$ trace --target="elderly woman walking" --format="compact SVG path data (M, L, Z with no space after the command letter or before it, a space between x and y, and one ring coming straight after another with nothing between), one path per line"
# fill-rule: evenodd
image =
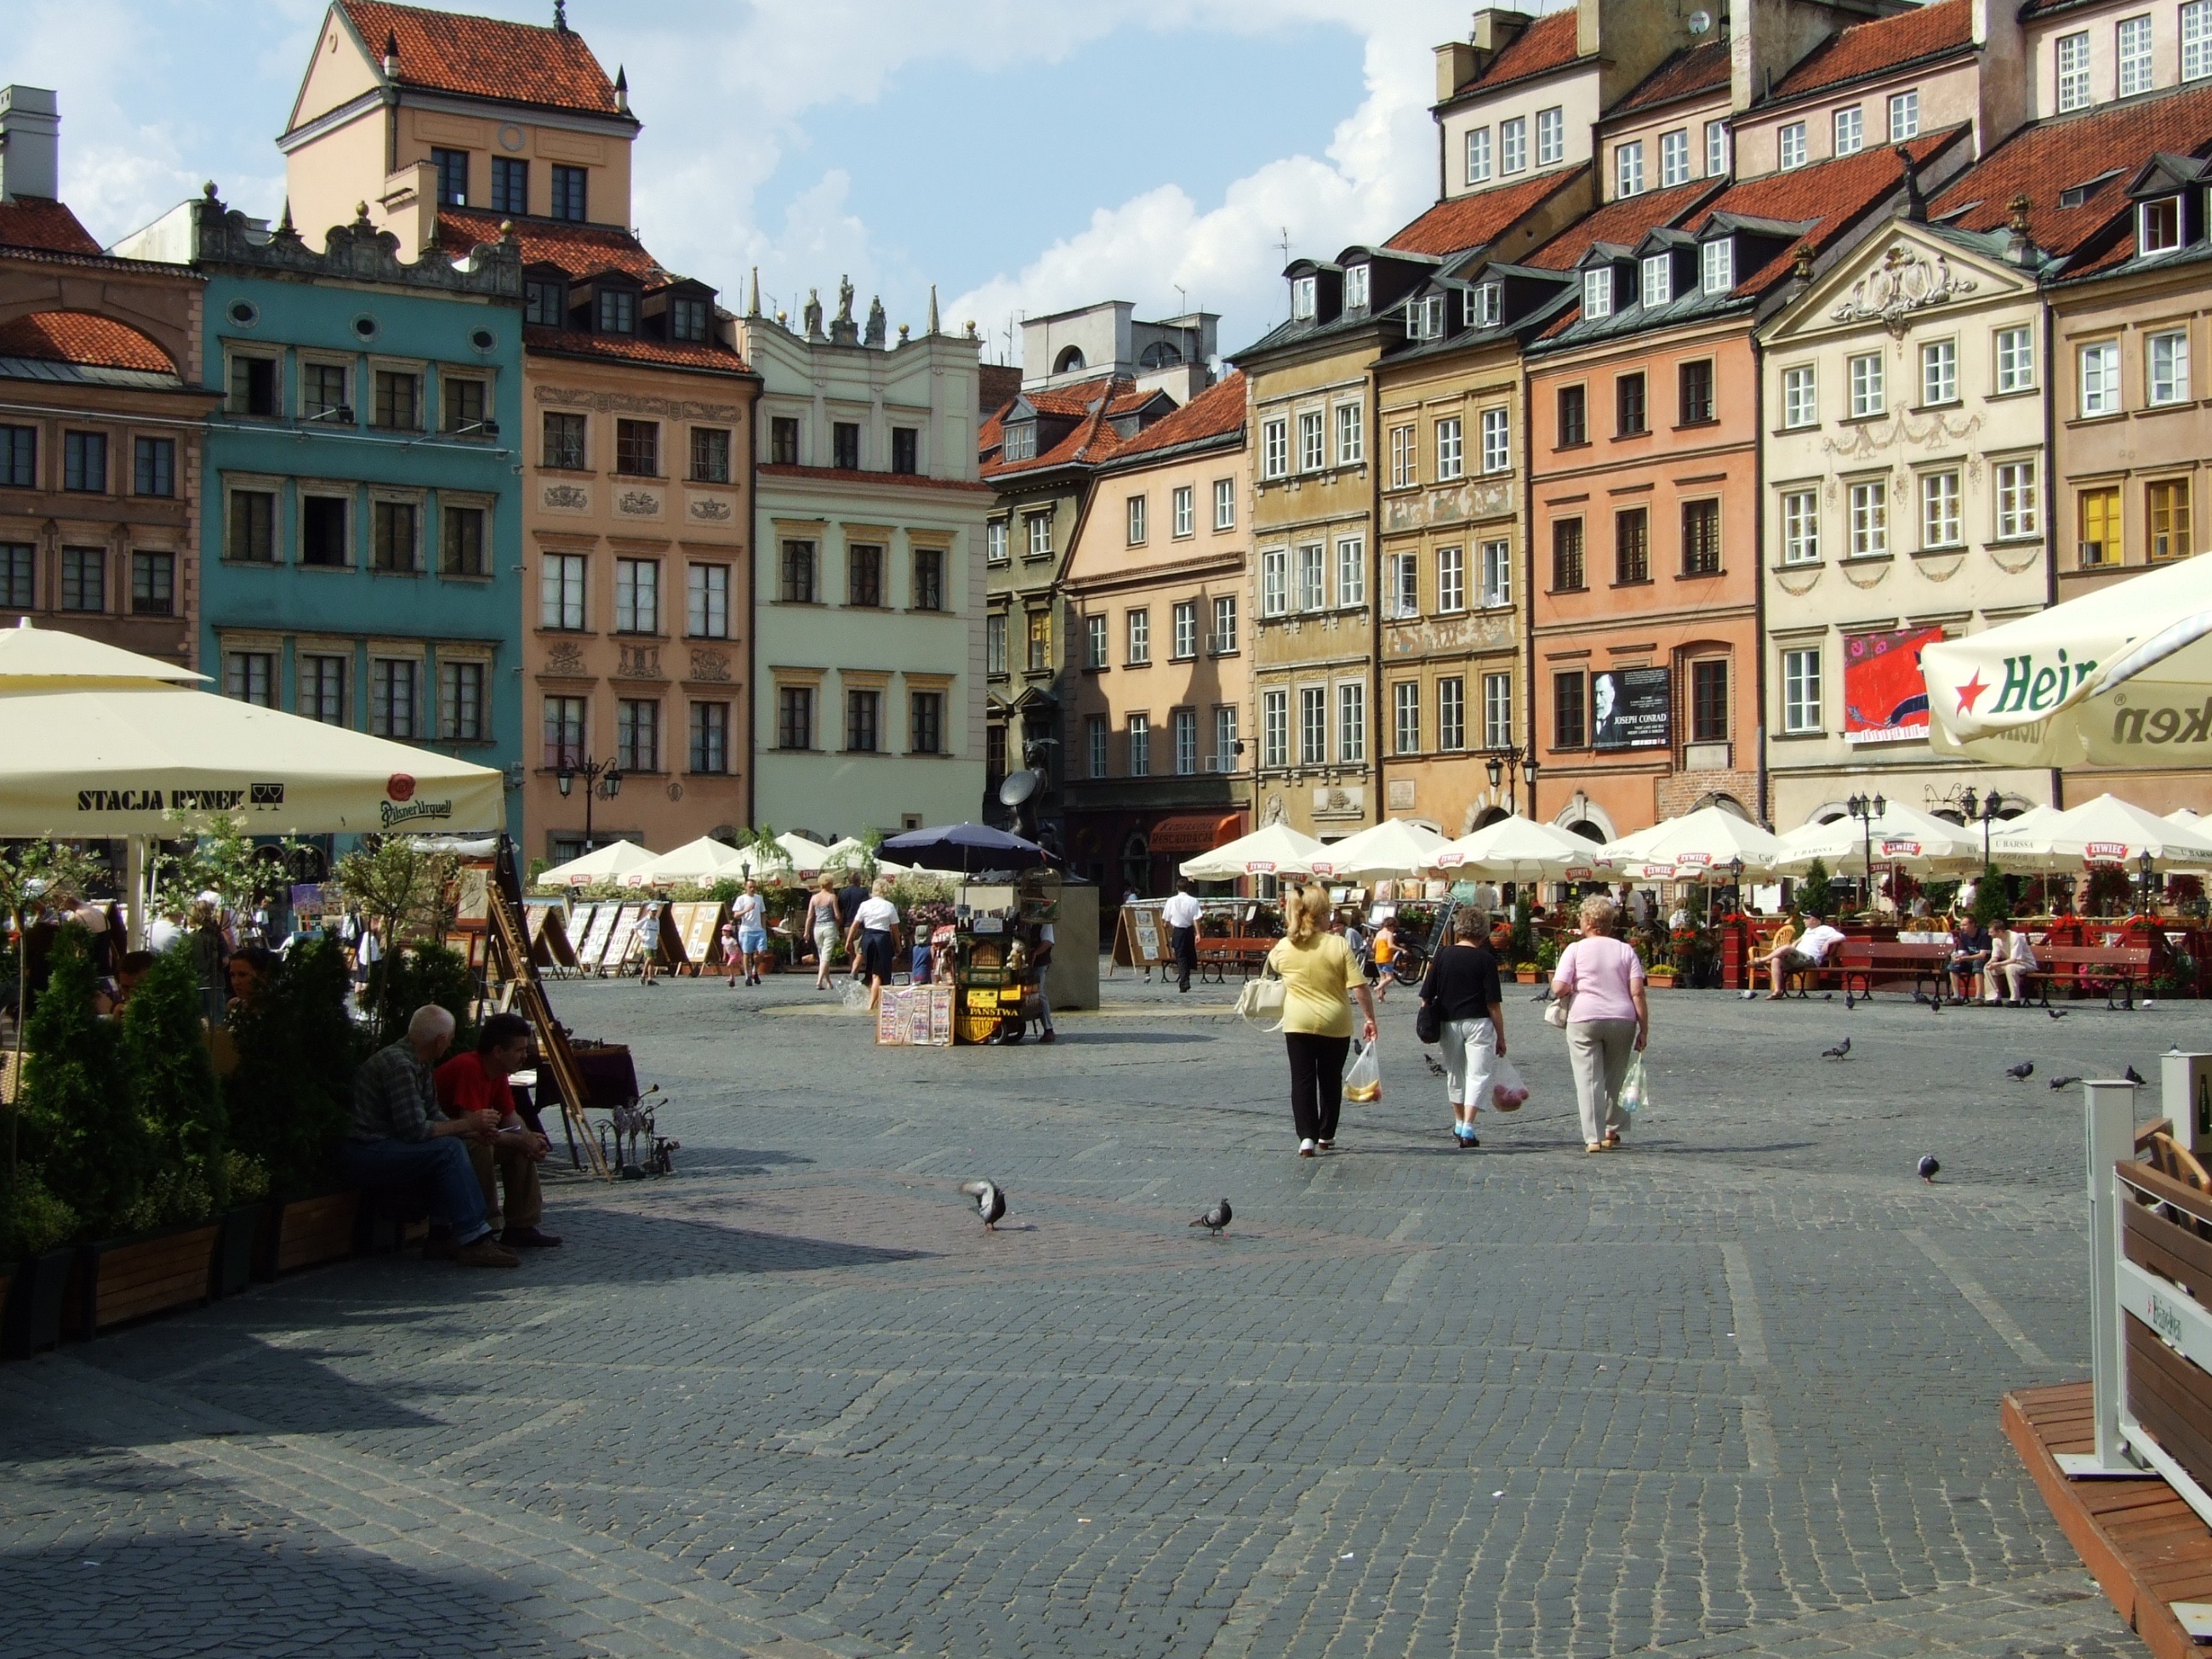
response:
M1343 1075L1352 1033L1350 998L1356 997L1364 1017L1363 1040L1372 1042L1376 1036L1375 1002L1360 965L1341 936L1329 931L1332 908L1327 890L1317 884L1296 889L1285 902L1287 933L1272 950L1267 962L1285 983L1283 1023L1291 1077L1291 1108L1302 1158L1332 1148L1340 1111Z
M1561 953L1552 980L1553 995L1568 1001L1567 1037L1587 1153L1599 1153L1618 1146L1628 1118L1617 1102L1632 1054L1644 1049L1650 1029L1644 968L1632 945L1613 936L1620 913L1615 901L1606 896L1585 897L1580 908L1582 936Z
M1489 1091L1497 1060L1506 1053L1498 965L1490 947L1487 915L1473 905L1462 905L1452 916L1452 941L1436 953L1420 990L1421 1003L1435 1007L1446 1072L1448 1097L1454 1114L1454 1135L1462 1149L1479 1147L1475 1120Z

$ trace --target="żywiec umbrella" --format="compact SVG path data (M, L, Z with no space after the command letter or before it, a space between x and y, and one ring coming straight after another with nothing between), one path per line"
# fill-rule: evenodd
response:
M1445 844L1444 837L1426 827L1403 820L1391 819L1332 844L1323 844L1312 859L1316 875L1359 879L1376 878L1413 878L1430 866L1433 854Z
M1441 847L1432 857L1433 866L1443 871L1479 875L1492 879L1521 881L1597 879L1598 846L1555 825L1516 816L1504 817Z
M1760 826L1716 805L1668 820L1650 830L1609 845L1601 852L1608 865L1650 867L1671 866L1673 880L1698 880L1727 869L1738 859L1748 872L1765 872L1782 851L1778 839Z
M879 849L908 865L966 873L1027 869L1046 863L1049 856L1042 848L1021 837L981 824L968 822L955 825L919 829L885 839Z
M1978 836L1960 826L1892 800L1885 800L1883 811L1869 823L1846 817L1826 823L1804 825L1779 837L1782 850L1773 864L1776 872L1801 875L1817 860L1833 874L1863 876L1869 849L1875 865L1892 864L1921 874L1941 869L1956 872L1980 868L1982 848Z
M637 842L617 841L540 873L533 884L544 888L587 885L613 880L651 865L655 855Z
M1195 881L1237 880L1247 876L1302 876L1310 874L1324 851L1322 842L1285 824L1274 823L1188 860L1179 866L1179 874Z
M2191 557L2000 626L1923 647L1921 664L1929 698L1932 750L2016 766L2106 765L2191 767L2212 763L2212 564Z
M2099 864L2134 867L2142 853L2149 852L2155 869L2199 869L2212 866L2212 836L2160 817L2108 793L2021 830L2011 826L1991 838L1991 858L1997 865L2016 870L2063 871Z
M700 886L708 884L726 874L742 874L738 850L707 836L702 836L620 872L616 878L626 887Z

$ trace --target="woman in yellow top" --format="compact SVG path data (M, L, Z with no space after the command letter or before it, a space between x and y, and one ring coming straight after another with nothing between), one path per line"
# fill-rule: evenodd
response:
M1328 931L1332 908L1325 888L1310 885L1294 890L1285 904L1288 933L1272 950L1267 962L1285 983L1283 1023L1291 1076L1291 1106L1302 1158L1333 1146L1341 1104L1342 1080L1352 1032L1350 997L1356 997L1364 1016L1364 1042L1376 1038L1375 1004L1358 962L1342 937Z

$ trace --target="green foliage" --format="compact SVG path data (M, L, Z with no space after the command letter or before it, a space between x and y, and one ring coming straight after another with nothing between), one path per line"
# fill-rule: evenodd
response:
M289 879L284 861L270 857L267 847L257 847L243 817L222 815L192 822L190 832L180 836L178 853L157 854L152 864L157 908L188 909L198 892L216 892L228 908L246 909L276 894ZM289 841L282 844L289 850L302 844ZM188 820L171 813L181 828Z
M204 1221L228 1203L227 1113L202 1031L198 974L191 951L176 948L156 957L125 1006L122 1021L124 1059L137 1110L152 1144L151 1173L135 1222L141 1227Z
M2126 914L2133 906L2136 886L2135 878L2128 870L2116 866L2101 865L2093 867L2088 875L2081 903L2082 914L2088 915L2115 915Z
M26 1073L20 1109L26 1159L47 1188L74 1212L92 1237L106 1237L129 1227L137 1211L151 1167L153 1147L124 1068L120 1034L114 1022L101 1019L92 1009L94 989L91 940L83 928L61 927L51 954L51 978L25 1030Z
M1986 927L2010 916L2011 906L2007 879L1993 865L1986 867L1978 882L1972 910L1972 915Z
M33 1172L20 1169L12 1182L0 1182L0 1261L21 1261L67 1243L78 1232L79 1222L75 1212L47 1189Z
M476 1036L472 1010L477 990L476 977L464 957L445 946L428 944L387 954L372 975L370 1007L374 1032L373 1046L382 1047L402 1038L416 1009L434 1003L453 1014L457 1024L453 1043L456 1053L473 1047Z
M1533 958L1540 968L1548 973L1555 969L1562 950L1555 939L1547 938L1538 942Z
M1832 878L1824 861L1816 858L1810 863L1800 884L1798 901L1801 905L1826 913Z
M1536 946L1528 899L1524 896L1516 896L1513 905L1512 920L1507 949L1510 965L1517 968L1521 963L1534 962Z
M53 902L62 898L82 899L106 883L108 870L100 860L75 847L49 841L33 841L0 848L0 908L19 921L33 902Z
M337 1147L349 1121L351 1077L361 1051L361 1038L347 1011L348 981L343 951L335 941L318 937L295 945L254 1006L235 1007L231 1024L240 1063L224 1085L232 1140L237 1152L226 1170L234 1198L242 1202L270 1191L288 1197L313 1193L329 1185Z
M411 937L440 938L453 921L447 894L459 860L452 855L420 851L405 837L390 837L341 858L325 888L325 902L357 909L373 925L384 951L369 970L364 999L380 1020L389 1005L410 994L403 942Z

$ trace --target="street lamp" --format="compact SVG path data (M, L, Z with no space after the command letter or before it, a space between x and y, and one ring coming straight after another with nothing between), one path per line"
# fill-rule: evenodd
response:
M1990 833L2002 809L2002 794L1995 788L1978 801L1977 793L1970 785L1963 791L1960 804L1965 819L1970 823L1978 820L1983 830L1985 871L1990 861Z
M1506 789L1509 812L1517 814L1517 787L1519 780L1525 776L1530 788L1532 817L1534 810L1534 783L1539 768L1533 743L1525 757L1515 749L1492 750L1486 754L1485 765L1491 787L1494 792L1503 784Z
M2153 885L2154 856L2147 847L2139 855L2137 862L2140 877L2142 896L2142 909L2144 915L2154 914Z
M593 796L603 789L605 797L612 800L618 795L623 776L616 760L599 761L587 757L579 762L564 750L556 773L556 784L562 798L569 798L576 778L581 775L585 787L585 854L595 849L592 824Z
M1745 866L1740 855L1732 858L1729 866L1732 884L1731 914L1740 915L1744 913L1741 889L1741 878Z
M1871 914L1873 908L1873 892L1871 872L1871 823L1884 815L1887 802L1877 793L1874 796L1855 795L1846 800L1847 815L1862 823L1868 911Z

